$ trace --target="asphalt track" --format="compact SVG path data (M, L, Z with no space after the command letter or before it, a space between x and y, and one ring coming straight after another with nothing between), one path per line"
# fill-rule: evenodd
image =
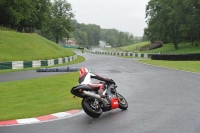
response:
M158 133L199 133L200 131L200 75L198 74L174 70L151 66L135 62L136 59L128 59L111 56L91 54L92 53L77 53L86 57L87 61L79 64L71 65L71 67L87 67L93 72L105 77L112 78L118 85L118 92L122 94L127 100L129 104L128 110L124 111L118 109L108 112L103 113L99 118L91 118L83 112L81 112L74 116L46 122L33 124L12 126L0 127L0 133L103 133ZM54 75L60 73L38 73L34 71L28 71L24 72L18 72L6 74L0 74L1 82L12 80L20 80L30 78L34 78L42 76Z

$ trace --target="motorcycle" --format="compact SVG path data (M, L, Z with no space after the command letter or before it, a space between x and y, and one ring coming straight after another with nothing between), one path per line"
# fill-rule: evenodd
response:
M75 86L71 89L71 93L76 96L82 98L82 107L86 114L92 117L96 118L98 117L104 112L119 108L123 110L126 110L128 107L128 103L124 97L116 91L117 86L115 82L112 79L112 82L101 82L103 85L103 87L98 88L89 86L82 84Z

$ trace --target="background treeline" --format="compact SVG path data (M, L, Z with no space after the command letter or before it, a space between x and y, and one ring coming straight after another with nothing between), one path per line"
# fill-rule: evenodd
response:
M40 29L42 28L42 24L47 18L49 11L50 13L50 8L48 7L52 4L48 1L50 0L1 0L0 3L0 22L1 26L8 27L16 30L22 32L24 29L24 32L31 32L31 27L33 28Z
M63 36L68 37L69 37L70 33L74 30L72 24L71 25L71 20L74 16L70 3L69 2L68 4L66 0L55 0L52 2L49 0L0 0L0 23L1 27L6 27L17 30L17 31L22 32L36 32L44 36L49 39L53 40L58 43L59 39L63 37Z
M194 45L194 41L199 41L200 39L200 0L150 0L147 5L146 8L146 15L148 27L144 29L144 35L148 37L148 38L151 42L159 40L164 42L165 43L173 42L175 49L178 49L178 43L185 41L190 42Z
M133 34L132 34L128 32L122 32L115 29L102 29L99 25L91 24L87 24L79 23L75 20L74 22L73 20L73 25L75 29L75 30L72 34L72 35L77 41L79 45L84 46L89 46L93 45L94 46L98 46L99 44L99 40L104 41L109 45L113 47L118 47L125 46L136 43L141 41L141 37L134 37Z
M35 32L43 36L48 39L57 42L55 43L62 42L64 38L70 38L74 37L77 41L79 45L84 46L95 46L99 45L99 40L105 41L109 45L113 47L118 47L125 46L139 42L141 39L141 37L134 37L132 33L119 31L115 29L102 29L99 25L91 24L81 24L74 20L74 15L72 11L71 4L64 0L0 0L0 27L7 27L11 29L14 29L20 32L24 32L29 33Z

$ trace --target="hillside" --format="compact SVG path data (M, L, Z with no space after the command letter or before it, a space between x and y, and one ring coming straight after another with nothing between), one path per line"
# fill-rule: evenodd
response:
M0 30L0 62L13 61L17 61L36 60L43 60L55 58L64 57L74 55L74 52L70 50L62 48L62 47L57 44L42 37L37 34L33 33L34 34L26 33L20 33L13 31L6 31Z
M147 46L151 43L147 41L146 42L142 42L126 46L122 47L114 48L105 48L102 50L107 51L122 51L127 52L144 53L160 53L167 54L165 53L170 54L181 54L196 53L200 53L200 44L199 46L200 42L198 41L194 42L193 46L192 43L183 42L178 44L179 49L177 50L175 49L173 44L172 43L164 44L163 43L163 47L159 48L158 48L151 50L140 51L141 48L145 46Z
M103 48L102 50L110 52L108 51L120 51L131 52L135 51L133 52L138 52L141 47L151 44L149 43L151 42L147 41L145 42L141 42L130 45L125 46L121 47L113 48Z

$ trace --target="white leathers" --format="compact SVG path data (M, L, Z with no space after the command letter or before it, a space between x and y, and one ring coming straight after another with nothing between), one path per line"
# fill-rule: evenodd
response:
M80 72L79 80L79 84L83 84L93 86L95 84L95 87L98 87L102 85L103 84L98 83L92 83L92 78L102 81L106 82L107 81L109 80L106 78L104 78L95 74L91 73L90 72L87 68L80 68L79 72Z
M83 81L84 82L79 83L82 84L87 84L85 85L89 84L92 84L91 76L97 76L93 74L89 72L88 72L85 77Z

